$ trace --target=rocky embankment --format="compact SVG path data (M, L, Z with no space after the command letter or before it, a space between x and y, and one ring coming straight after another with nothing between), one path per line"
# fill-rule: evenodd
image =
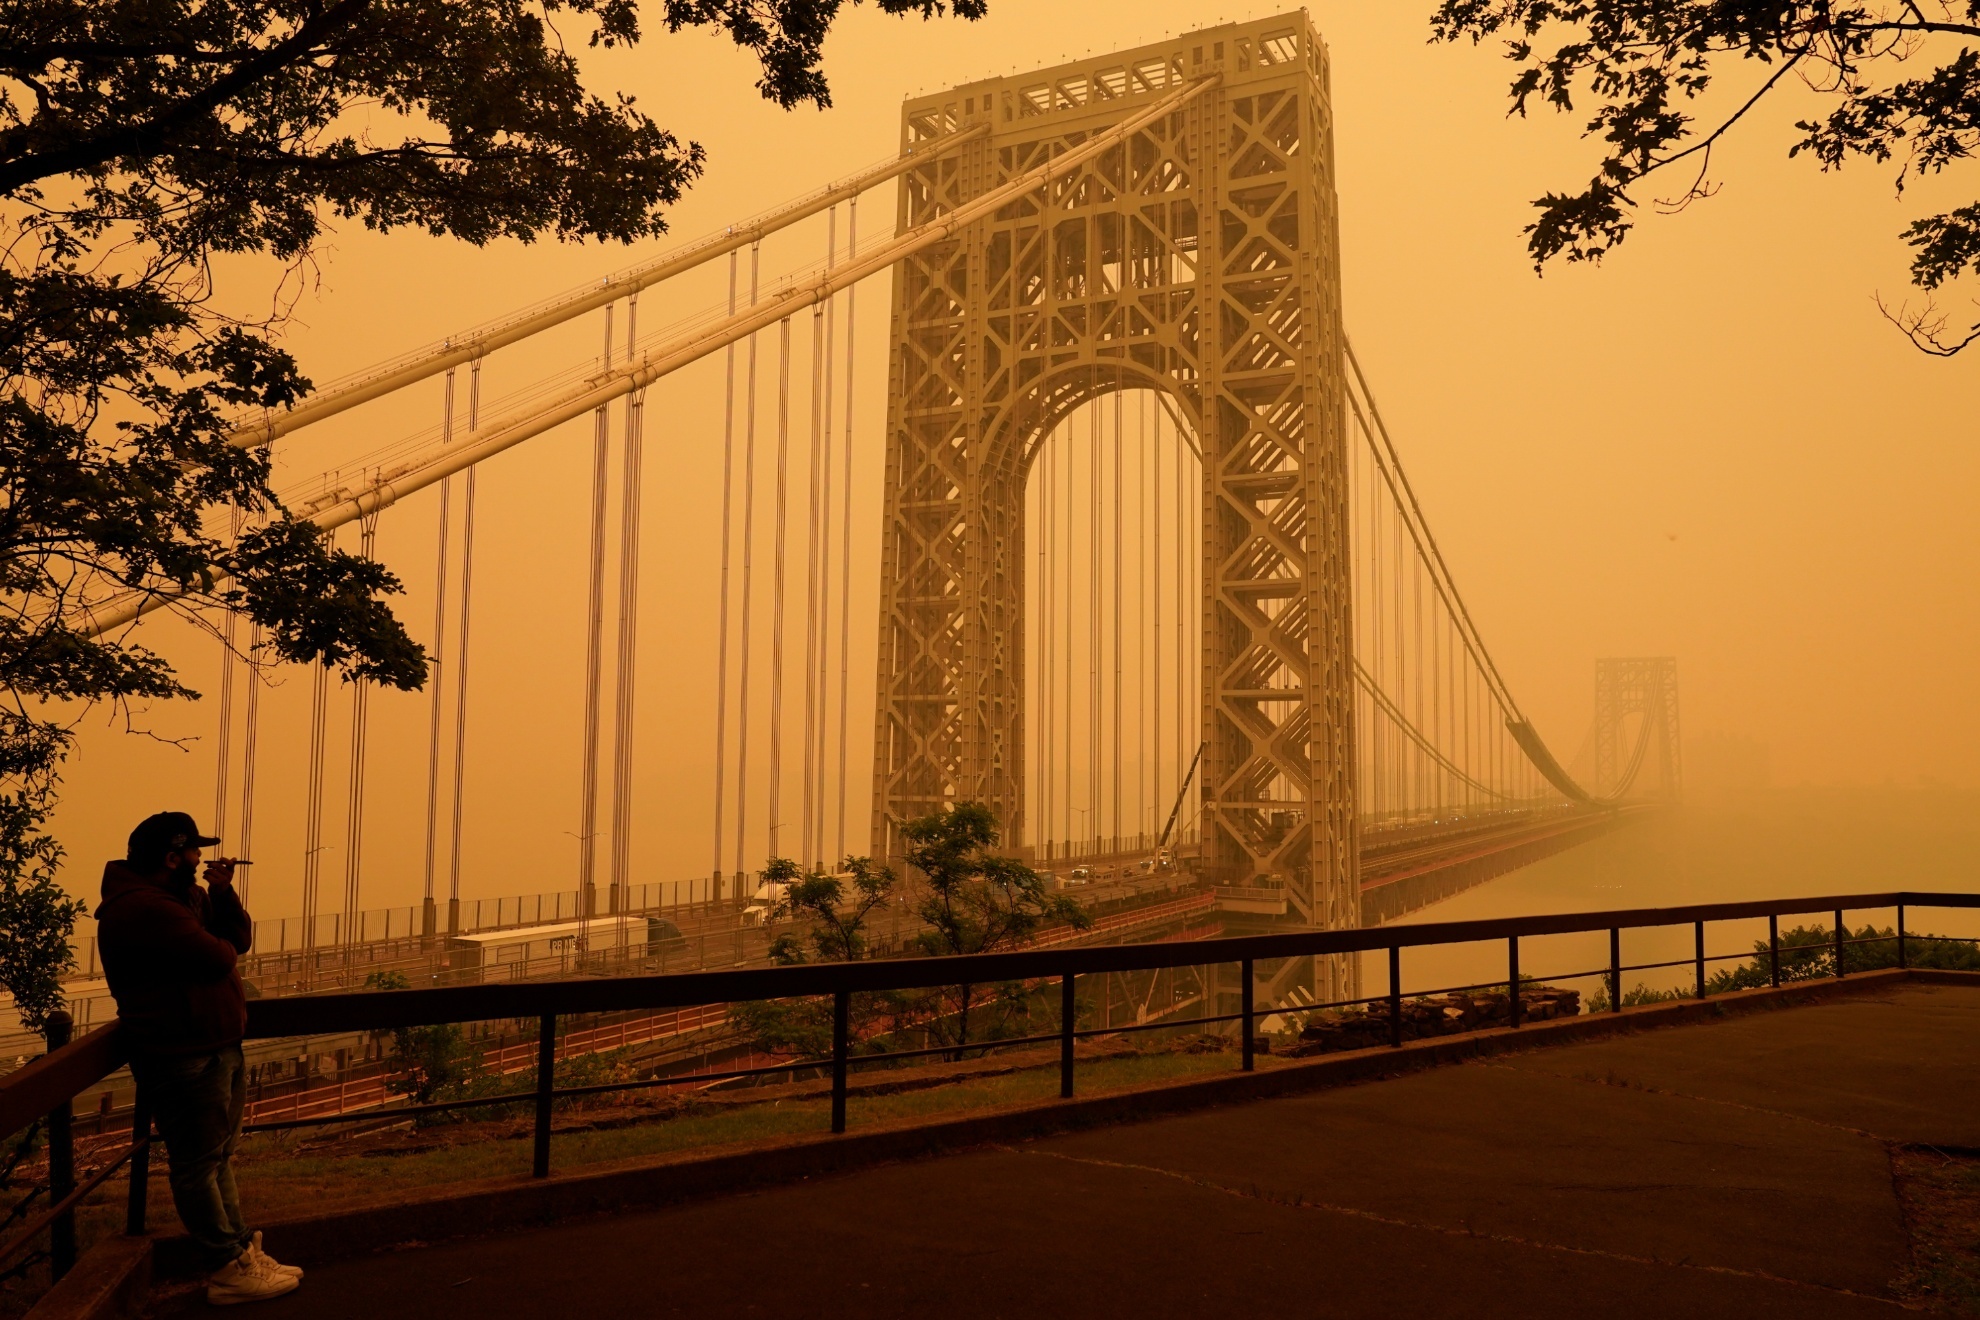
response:
M1464 992L1407 999L1401 1005L1402 1039L1409 1040L1511 1026L1511 999L1505 990ZM1287 1053L1296 1056L1369 1048L1391 1043L1391 1020L1387 1004L1368 1007L1325 1011L1312 1015ZM1575 1016L1581 1012L1580 991L1536 984L1521 987L1521 1021L1528 1022Z

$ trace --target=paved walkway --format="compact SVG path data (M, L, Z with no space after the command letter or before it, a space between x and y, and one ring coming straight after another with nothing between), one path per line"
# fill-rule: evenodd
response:
M1885 1143L1980 1144L1980 989L1910 985L1885 994L1548 1050L1285 1100L1263 1102L858 1173L733 1198L498 1238L462 1241L314 1269L300 1293L256 1311L272 1320L315 1318L770 1316L1450 1316L1841 1317L1897 1315L1888 1287L1909 1260Z

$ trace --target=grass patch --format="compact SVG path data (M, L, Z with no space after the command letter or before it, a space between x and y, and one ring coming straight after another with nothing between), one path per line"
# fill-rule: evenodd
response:
M486 1178L527 1175L531 1166L530 1120L510 1118L324 1144L320 1134L259 1134L245 1139L235 1161L244 1209L252 1219L287 1216L321 1207L385 1199L412 1190ZM829 1098L819 1093L749 1101L731 1092L718 1099L666 1100L643 1107L602 1107L560 1116L552 1145L552 1168L562 1173L603 1163L822 1134L829 1130ZM1057 1098L1058 1074L1055 1063L903 1092L849 1096L848 1130L929 1121ZM1151 1050L1080 1061L1076 1081L1081 1094L1091 1095L1169 1080L1236 1070L1236 1054Z

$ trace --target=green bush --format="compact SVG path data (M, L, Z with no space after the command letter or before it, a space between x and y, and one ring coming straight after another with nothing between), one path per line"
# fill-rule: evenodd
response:
M1783 984L1828 978L1835 976L1835 952L1833 928L1814 924L1780 932L1780 979ZM1909 967L1952 970L1980 970L1980 946L1973 940L1907 932L1905 962ZM1899 953L1895 928L1867 924L1854 931L1845 926L1844 973L1851 974L1898 967ZM1771 950L1767 940L1754 941L1754 957L1734 967L1720 967L1709 974L1706 987L1708 996L1771 985ZM1639 983L1623 993L1624 1007L1689 998L1693 992L1690 988L1660 990ZM1589 1012L1607 1011L1611 1005L1606 981L1587 998Z

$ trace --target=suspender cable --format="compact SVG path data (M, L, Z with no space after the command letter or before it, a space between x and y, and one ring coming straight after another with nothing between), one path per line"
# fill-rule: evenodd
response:
M852 540L855 365L855 286L846 287L844 454L840 606L839 714L840 718L837 796L837 842L833 859L841 860L847 855L846 832L849 736L849 701L850 573ZM857 254L857 199L856 195L848 204L848 260Z
M447 616L447 588L450 572L449 547L452 477L442 481L439 500L434 634L431 661L429 704L429 756L423 904L421 934L428 939L436 933L437 921L435 888L440 820L440 772L444 706L445 644ZM449 369L445 376L442 428L443 443L451 443L454 405L455 369Z
M1424 645L1422 585L1422 562L1419 555L1411 559L1412 645L1413 691L1407 695L1413 700L1413 723L1419 731L1424 725L1425 695L1429 674L1424 655ZM1428 805L1428 766L1424 757L1419 754L1412 757L1416 768L1415 782L1413 786L1417 806L1420 811Z
M1177 423L1174 449L1177 518L1176 619L1174 634L1176 665L1176 688L1175 767L1178 778L1178 797L1184 790L1183 782L1186 734L1188 721L1187 649L1190 617L1187 607L1188 595L1191 513L1186 482L1186 467L1181 427ZM1158 437L1164 420L1159 414L1156 420Z
M368 736L368 699L371 684L359 678L352 683L352 725L346 837L345 882L341 936L346 988L350 985L356 945L361 941L360 917L363 823ZM374 558L377 515L370 515L361 522L360 554L366 561Z
M791 323L788 317L779 322L779 383L772 608L773 613L769 731L769 761L768 856L780 857L782 717L788 510L788 465Z
M305 824L305 850L302 879L302 946L304 957L303 980L306 987L316 971L316 921L319 907L329 670L326 665L318 664L313 669L311 702L309 768L306 797Z
M823 364L827 348L824 337L824 303L815 304L811 321L811 445L807 464L808 494L805 578L805 646L803 670L803 761L801 775L801 828L796 851L799 862L808 866L814 861L813 840L816 822L815 801L818 784L816 755L821 721L815 672L820 650L820 513L824 434Z
M837 301L836 295L824 301L825 329L823 352L823 436L820 484L819 552L817 565L819 609L817 652L809 681L817 693L818 714L815 756L814 835L807 839L807 850L827 870L833 869L824 849L827 789L828 719L830 708L829 663L832 539L834 361ZM836 268L837 208L828 213L827 272Z
M1159 418L1146 392L1142 396L1142 448L1152 466L1152 513L1153 531L1150 558L1152 585L1151 595L1153 623L1150 657L1152 672L1149 702L1151 725L1150 743L1154 758L1153 801L1158 812L1160 802L1166 800L1162 770L1162 708L1165 695L1162 670L1162 607L1163 603L1162 560L1162 475Z
M251 658L258 656L262 638L260 627L251 627L246 678L243 738L240 823L237 833L237 851L242 858L251 859L255 798L255 783L258 737L259 676ZM247 868L240 873L237 885L244 905L248 902L252 868Z
M1087 769L1087 835L1098 848L1101 835L1101 565L1101 409L1090 405L1087 409L1087 560L1093 584L1086 593L1091 606L1087 613Z
M1039 471L1038 567L1037 616L1039 620L1036 673L1040 690L1038 730L1038 822L1035 837L1045 845L1047 859L1053 831L1052 793L1054 714L1053 670L1051 663L1054 652L1053 626L1056 604L1052 575L1056 534L1055 467L1047 433L1036 466Z
M1073 544L1074 472L1074 448L1071 423L1069 419L1058 429L1055 448L1063 452L1065 463L1065 532L1060 572L1060 591L1064 612L1064 627L1059 630L1060 648L1063 655L1062 720L1064 738L1062 788L1065 830L1069 856L1074 835L1073 714L1075 701L1074 670L1073 584L1074 548Z
M1136 598L1137 632L1145 629L1148 619L1148 466L1150 455L1145 440L1146 394L1137 397L1137 418L1145 423L1138 427L1136 454L1138 484L1136 554L1137 571ZM1148 787L1149 706L1151 689L1148 679L1148 649L1139 646L1135 648L1137 663L1136 687L1137 767L1136 834L1152 833Z
M726 775L725 763L732 521L735 400L735 345L731 343L725 348L725 392L723 438L723 488L718 607L717 704L715 738L714 839L711 888L719 890L722 884L723 816ZM730 252L727 311L732 317L736 309L739 253Z
M753 575L754 469L756 426L758 338L753 332L748 339L745 402L744 514L742 540L743 561L739 639L741 651L739 671L738 710L737 823L735 873L738 898L744 896L746 873L745 856L747 819L747 771L750 662L752 651L751 616ZM758 298L760 246L752 243L750 250L750 306L754 306Z
M478 468L469 468L466 473L462 519L460 614L456 655L454 756L450 830L448 931L451 936L460 934L460 885L462 869L465 773L473 561ZM478 358L470 364L467 425L470 434L477 429L481 363Z
M594 412L594 430L588 608L586 624L587 658L583 734L583 755L579 837L578 895L579 925L576 946L580 961L589 954L589 921L596 909L596 848L603 653L603 627L609 440L607 408L603 403ZM603 367L609 371L612 359L612 306L606 309Z
M1111 820L1114 852L1123 848L1122 792L1124 735L1123 718L1124 671L1123 666L1124 594L1123 550L1124 536L1122 413L1121 383L1118 379L1112 398L1113 482L1114 493L1113 527L1113 741Z
M614 736L610 911L614 915L617 934L614 949L624 951L630 875L630 839L635 715L642 486L644 390L626 398L622 469L622 491ZM636 341L637 293L627 299L626 347L629 357Z

